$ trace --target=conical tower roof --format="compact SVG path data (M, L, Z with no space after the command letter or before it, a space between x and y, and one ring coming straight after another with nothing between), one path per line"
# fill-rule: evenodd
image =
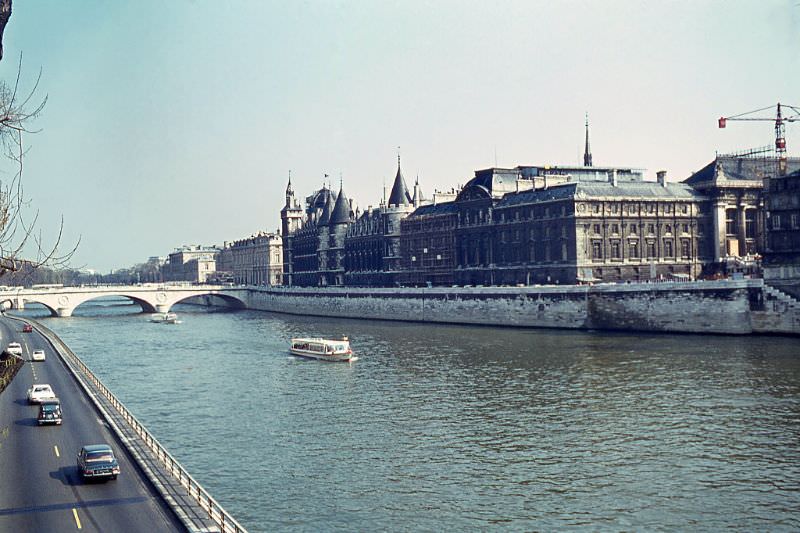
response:
M340 185L340 190L334 207L330 216L330 225L337 224L348 223L350 220L350 206L343 189Z
M398 166L396 175L389 199L389 205L409 205L410 201L410 197L401 171L400 162L400 158L398 155Z
M325 189L323 191L327 192L323 209L318 225L328 225L330 221L332 209L332 196L329 190Z

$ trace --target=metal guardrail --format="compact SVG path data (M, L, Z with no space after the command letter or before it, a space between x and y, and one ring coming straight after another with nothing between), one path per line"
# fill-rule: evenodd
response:
M46 334L50 341L58 346L97 388L123 417L142 440L168 470L198 503L208 514L211 519L220 526L222 532L241 533L247 533L246 529L237 522L180 464L117 398L93 373L83 362L54 332L37 322L37 329Z

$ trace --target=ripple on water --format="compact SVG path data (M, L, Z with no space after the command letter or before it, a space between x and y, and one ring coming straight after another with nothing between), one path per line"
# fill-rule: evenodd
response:
M583 529L641 530L796 529L800 527L800 367L796 339L611 334L456 327L283 316L255 312L209 313L200 307L178 306L184 322L176 326L151 324L130 305L82 305L72 319L45 319L212 494L250 530L522 530ZM291 336L349 334L361 359L352 365L333 365L287 357L286 347Z

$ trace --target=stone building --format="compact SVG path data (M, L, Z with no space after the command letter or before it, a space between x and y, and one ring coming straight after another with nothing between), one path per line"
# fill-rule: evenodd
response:
M209 277L214 275L216 268L216 260L220 250L212 246L208 247L200 245L189 245L178 248L168 256L167 260L162 267L162 280L167 281L182 281L198 283L205 283Z
M714 160L688 178L684 182L708 197L711 225L708 237L711 245L712 261L719 264L725 263L726 259L763 254L766 244L765 180L778 175L779 157L763 155L763 151L743 154L718 155ZM788 158L786 162L790 172L800 169L800 158Z
M455 233L457 222L457 206L453 201L420 206L401 222L401 271L398 277L398 284L405 286L448 286L454 283L454 272L456 264Z
M285 194L285 204L281 211L281 220L282 224L281 229L283 264L283 270L282 283L289 286L293 285L293 274L294 256L293 243L294 237L297 232L302 226L304 218L304 213L299 202L295 197L291 182L291 176L290 174Z
M325 186L306 198L306 208L304 216L300 210L289 181L286 193L286 203L281 212L283 234L284 261L289 263L284 266L285 284L295 286L323 286L344 284L345 262L345 238L348 226L352 223L354 216L353 204L347 199L341 186L338 195Z
M667 182L666 173L660 171L656 182L645 181L643 169L593 166L587 126L584 166L523 165L512 168L489 168L476 171L474 178L445 201L424 202L417 182L412 197L401 173L400 159L390 198L360 214L348 202L325 187L306 199L306 212L299 208L289 184L286 205L282 211L285 283L296 285L394 286L399 285L529 285L533 284L695 279L705 274L730 271L731 260L756 261L767 248L765 180L777 176L778 158L757 153L721 155L681 183ZM770 240L774 261L787 260L794 242L790 194L775 196L774 208L780 222ZM794 182L788 177L774 181L774 187L793 187ZM800 170L800 158L787 159L789 171Z
M320 242L319 229L322 218L329 219L331 206L335 199L331 190L324 186L306 199L306 205L305 212L298 215L297 203L290 182L287 188L286 205L281 213L282 221L282 232L284 255L284 284L292 286L315 286L319 284L319 259L318 250Z
M363 213L359 215L347 231L345 245L346 267L345 281L348 286L394 286L400 283L399 276L403 269L401 247L401 222L423 202L422 194L417 180L414 187L413 197L409 191L401 170L399 155L396 174L388 201L384 198L379 207L374 209L369 208Z
M256 235L224 244L217 261L217 278L224 277L237 284L254 285L281 285L283 274L282 241L278 234L262 232Z
M800 169L787 175L770 177L767 182L767 204L766 247L764 255L764 278L770 282L795 295L800 297Z
M660 174L658 183L642 181L642 172L631 169L605 168L605 180L601 181L602 173L591 172L576 176L566 167L554 168L556 173L540 172L541 167L519 167L515 169L491 169L476 172L476 178L467 184L456 202L458 214L456 237L457 258L454 279L458 285L507 285L660 279L667 277L689 279L699 275L706 254L701 241L704 197L687 185L667 183L665 174ZM514 175L517 171L515 188L522 192L505 192Z

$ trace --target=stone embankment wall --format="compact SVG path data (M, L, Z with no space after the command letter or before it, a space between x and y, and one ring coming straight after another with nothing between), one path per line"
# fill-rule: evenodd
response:
M278 288L250 289L248 306L255 309L294 314L407 321L505 326L727 334L782 333L800 334L800 306L793 307L795 300L764 285L762 280L717 281L640 284L605 284L590 286L566 286L366 289L356 288Z

